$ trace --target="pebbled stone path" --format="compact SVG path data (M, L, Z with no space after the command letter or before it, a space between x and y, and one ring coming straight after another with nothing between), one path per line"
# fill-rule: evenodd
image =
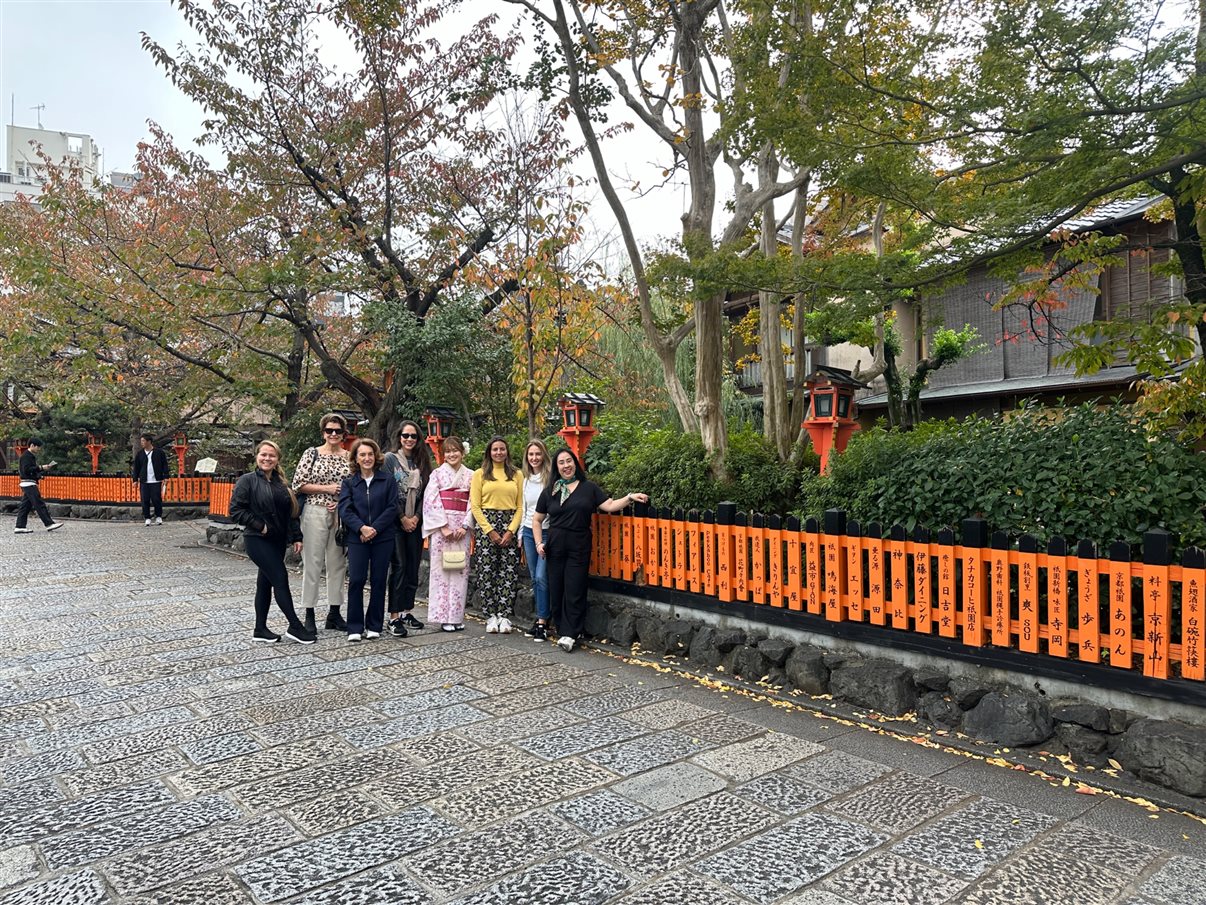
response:
M353 646L329 631L312 647L250 643L254 569L245 559L198 546L205 524L69 523L60 533L13 536L8 522L0 539L0 905L866 905L1206 905L1206 825L1180 815L1048 785L1032 777L696 683L594 651L569 655L519 636L486 637L477 621L455 636L430 631Z

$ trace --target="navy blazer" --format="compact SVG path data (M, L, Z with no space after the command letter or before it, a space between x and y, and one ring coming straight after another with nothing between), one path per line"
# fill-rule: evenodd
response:
M378 531L370 544L393 543L398 529L399 496L398 485L391 474L382 469L378 469L366 492L366 482L358 472L343 479L338 502L339 517L347 527L349 544L361 544L360 529L367 524Z

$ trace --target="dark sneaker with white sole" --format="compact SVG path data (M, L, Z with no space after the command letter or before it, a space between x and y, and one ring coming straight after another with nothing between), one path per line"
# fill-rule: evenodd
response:
M408 631L402 618L390 620L388 627L388 631L393 636L403 638L407 637Z
M547 640L547 626L543 623L536 623L527 633L534 641L543 642Z
M256 629L253 634L253 641L261 643L279 643L281 640L281 636L274 633L267 629Z
M284 637L299 644L307 645L316 643L316 634L309 631L303 626L300 625L296 627L292 627L287 630Z
M416 618L412 613L406 612L401 616L400 620L405 627L412 629L424 629L424 623Z

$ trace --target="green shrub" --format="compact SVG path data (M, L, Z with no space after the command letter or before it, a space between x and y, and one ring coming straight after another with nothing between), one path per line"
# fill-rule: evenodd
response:
M956 527L966 517L982 516L992 528L1013 535L1030 533L1044 542L1058 535L1070 541L1088 539L1102 545L1118 539L1137 546L1144 532L1158 526L1171 532L1175 543L1201 545L1206 539L1202 510L1206 503L1206 462L1203 457L1169 439L1150 440L1126 407L1102 409L1089 405L1068 409L1023 408L1007 420L974 418L961 422L929 422L911 434L892 433L877 429L855 436L847 452L834 459L830 475L805 481L798 501L803 514L815 515L827 507L843 508L860 521L903 526Z

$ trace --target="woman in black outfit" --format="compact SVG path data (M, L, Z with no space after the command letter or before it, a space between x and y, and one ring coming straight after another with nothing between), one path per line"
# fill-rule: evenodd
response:
M348 572L349 576L347 618L348 641L374 640L380 637L383 626L388 571L398 525L398 486L392 475L382 470L383 458L379 445L372 439L362 438L355 441L349 452L353 465L353 473L343 479L338 504L339 517L348 531ZM370 601L366 614L363 597L364 587L371 571Z
M553 618L559 633L557 644L567 652L572 652L582 635L587 606L587 579L592 546L591 519L596 510L611 513L621 511L633 501L647 503L649 498L645 493L629 493L618 499L608 498L599 486L588 480L576 456L566 448L553 457L554 482L541 493L533 520L533 531L537 553L547 559L548 589Z
M391 561L388 598L389 618L388 626L390 634L399 637L406 637L409 629L420 629L425 626L413 613L419 580L419 569L423 551L422 514L424 494L432 469L431 455L418 424L406 419L400 424L397 451L386 454L384 470L395 478L399 489L399 528Z
M281 450L274 442L265 440L258 444L255 451L256 468L239 479L233 491L229 510L231 520L242 526L246 552L258 568L255 602L255 627L252 640L267 643L280 642L280 637L267 628L267 618L273 593L280 609L289 622L285 637L301 644L313 644L317 636L305 628L295 613L284 557L286 546L292 542L295 552L300 552L302 539L298 517L298 505L280 466Z

